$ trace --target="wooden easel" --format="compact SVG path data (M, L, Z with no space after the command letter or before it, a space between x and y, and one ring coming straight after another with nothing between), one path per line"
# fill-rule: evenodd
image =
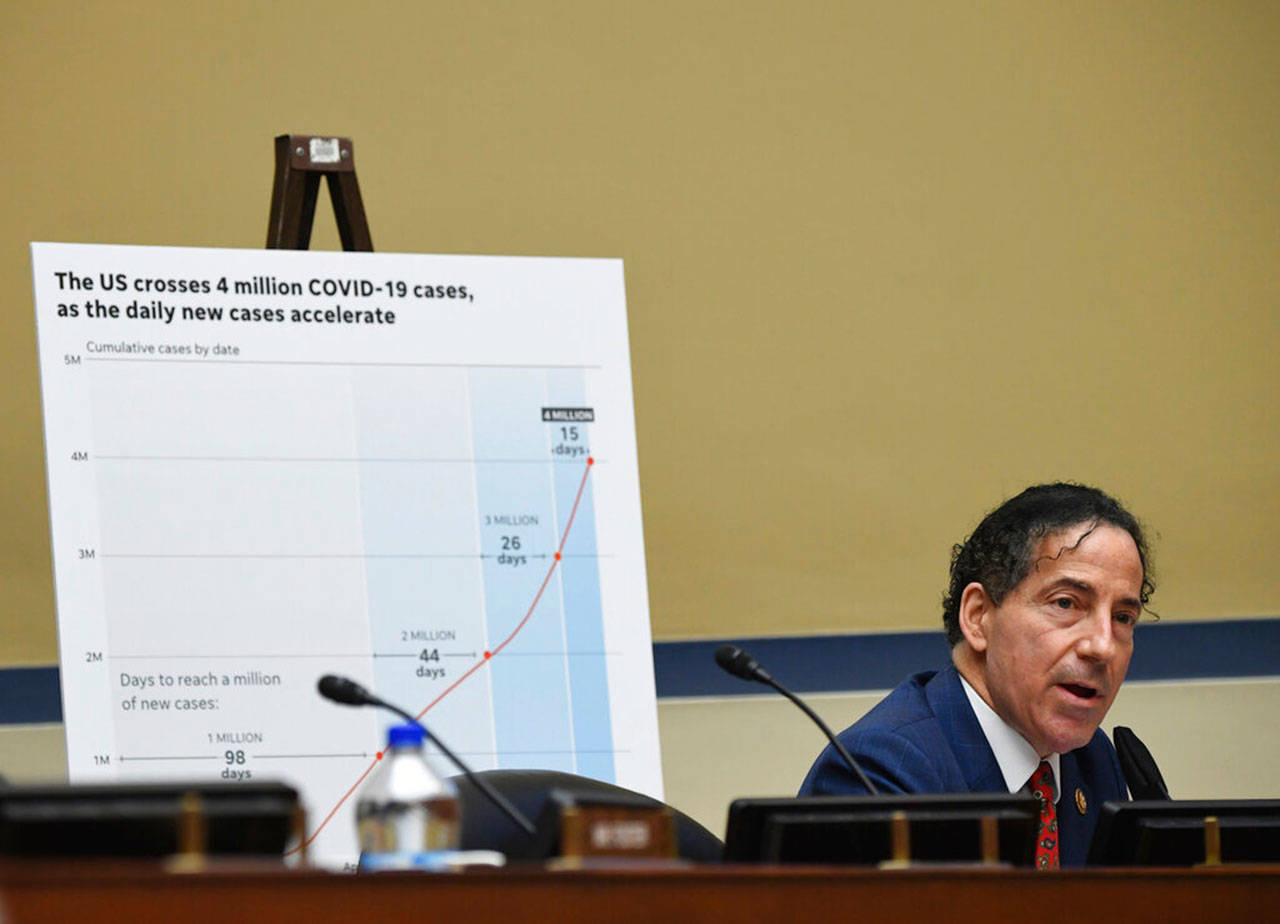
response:
M275 138L275 170L266 247L270 249L308 249L321 177L326 177L342 246L345 251L373 251L372 243L354 166L353 144L350 138L303 135L280 135Z

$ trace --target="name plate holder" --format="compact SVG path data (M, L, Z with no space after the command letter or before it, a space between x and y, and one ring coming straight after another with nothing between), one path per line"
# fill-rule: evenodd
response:
M675 818L671 809L663 804L611 794L581 793L564 790L553 790L545 812L557 815L554 826L558 833L558 848L551 867L558 869L577 869L598 865L614 865L636 861L648 864L673 862L678 856Z

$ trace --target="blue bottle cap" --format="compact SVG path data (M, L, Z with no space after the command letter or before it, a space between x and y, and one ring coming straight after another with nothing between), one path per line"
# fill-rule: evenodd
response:
M388 747L392 748L401 747L421 747L424 741L424 734L422 729L414 724L407 723L390 727L388 731Z

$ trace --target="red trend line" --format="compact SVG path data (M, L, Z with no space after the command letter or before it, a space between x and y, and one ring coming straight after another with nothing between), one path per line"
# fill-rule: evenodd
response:
M351 794L355 792L361 784L382 758L383 752L379 751L376 757L335 805L307 840L284 855L289 856L309 846L337 812Z
M474 664L449 686L424 707L416 716L419 720L435 706L512 642L531 618L562 558L562 552L575 519L595 459L589 456L567 521L551 564L524 616L508 636L499 644L484 654L484 658ZM316 838L347 800L357 789L382 758L380 750L377 756L338 801L306 840L284 855L289 856L308 847Z

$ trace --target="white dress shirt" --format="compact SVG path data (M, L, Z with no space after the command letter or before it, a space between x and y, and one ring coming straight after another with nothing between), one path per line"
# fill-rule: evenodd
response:
M1043 758L1018 732L1003 720L977 693L961 674L960 680L965 693L972 707L987 741L990 745L1010 793L1014 793L1024 789L1043 759L1049 762L1052 772L1053 802L1057 803L1060 798L1060 755L1055 753Z

